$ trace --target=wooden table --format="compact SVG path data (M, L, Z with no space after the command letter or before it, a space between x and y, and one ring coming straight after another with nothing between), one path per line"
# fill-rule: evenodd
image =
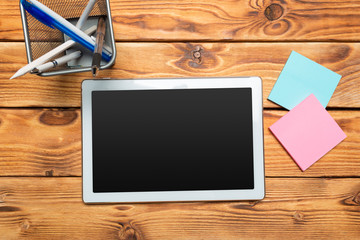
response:
M82 79L91 78L90 72L52 77L40 77L29 74L12 80L8 80L18 69L27 63L18 0L0 0L0 59L1 65L0 78L0 239L247 239L360 239L360 0L347 1L339 0L320 1L268 0L235 1L231 0L176 0L172 1L150 0L110 1L118 55L114 67L100 72L99 77L126 78L244 76L253 75L262 77L264 90L264 113L266 188L266 198L261 201L209 202L94 205L84 205L81 196L81 129L80 86ZM327 108L330 113L347 135L346 139L306 171L301 171L267 128L288 111L266 100L292 49L319 63L343 76ZM134 171L134 178L142 178Z

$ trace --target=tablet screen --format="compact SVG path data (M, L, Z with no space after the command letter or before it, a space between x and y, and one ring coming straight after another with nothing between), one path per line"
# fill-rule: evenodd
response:
M93 192L97 193L116 192L175 191L186 190L221 190L254 189L253 144L252 111L252 96L251 88L210 89L182 89L99 91L92 91Z

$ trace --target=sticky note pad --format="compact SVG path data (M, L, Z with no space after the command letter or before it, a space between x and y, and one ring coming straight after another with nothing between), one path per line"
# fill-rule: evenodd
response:
M270 94L269 93L268 99L285 108L290 110L311 94L314 94L323 106L326 107L342 76L309 59L294 51L292 51Z
M304 171L342 141L346 136L339 126L331 116L313 94L312 94L296 106L285 115L272 125L269 129L275 136L291 156L300 168Z

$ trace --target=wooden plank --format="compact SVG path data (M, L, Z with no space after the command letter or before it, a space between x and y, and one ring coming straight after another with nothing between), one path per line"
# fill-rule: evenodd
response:
M264 107L279 107L266 99L269 94L285 63L292 50L296 51L319 63L343 76L328 105L330 107L360 107L360 43L355 43L218 43L117 43L117 58L114 67L99 72L99 77L124 78L203 77L228 76L246 76L253 75L263 77ZM31 106L60 107L80 107L80 86L83 79L92 78L90 72L49 77L41 77L28 74L12 80L8 79L20 68L26 64L26 55L23 43L0 43L0 63L2 67L0 71L0 107L27 107Z
M0 38L2 41L7 40L16 41L20 41L18 40L24 41L24 35L22 25L20 10L19 3L21 1L1 0L0 1L0 8L1 16L2 16L0 20Z
M266 180L266 198L261 201L244 201L222 202L130 204L84 205L81 199L81 178L7 178L1 177L0 182L0 236L5 239L143 239L271 239L357 239L360 234L360 178L338 179L298 179L286 178Z
M0 155L0 176L81 176L81 110L62 109L0 109ZM294 176L298 177L341 176L360 176L360 111L329 111L348 137L316 163L304 172L301 171L280 144L270 132L268 128L288 111L273 111L265 110L264 115L264 127L266 176Z
M81 114L79 110L58 110L54 109L50 110L2 109L0 112L0 142L0 175L25 176L53 176L51 175L64 176L81 175Z
M314 41L345 40L360 41L360 14L360 0L346 1L339 0L321 1L298 1L294 0L282 1L274 1L266 0L262 1L250 0L241 2L229 0L218 1L192 0L159 1L143 1L139 0L125 1L117 1L111 0L110 4L116 41L123 41L159 41L178 40L182 41L205 40L247 41L251 40L264 41ZM0 9L2 13L1 23L0 40L23 40L23 36L19 6L19 1L1 0Z

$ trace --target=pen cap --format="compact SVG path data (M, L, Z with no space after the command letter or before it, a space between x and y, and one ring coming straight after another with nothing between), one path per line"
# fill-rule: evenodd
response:
M52 28L44 24L27 12L20 2L20 10L22 19L27 58L28 62L31 62L67 41L69 37L62 33L60 30ZM92 7L88 17L81 29L83 31L97 24L97 22L100 16L106 16L106 26L105 43L107 51L112 53L110 61L102 61L101 65L101 69L105 69L110 67L114 64L116 56L116 49L111 17L111 13L109 0L96 0L94 6ZM80 58L71 61L64 65L58 66L40 74L42 76L48 76L71 73L91 71L92 55L93 53L78 43L77 43L67 50L59 53L58 55L54 56L54 59L79 50L83 52L83 54ZM37 0L41 3L74 25L76 25L80 17L83 13L89 2L89 0L64 0L60 1L50 0ZM30 4L32 0L27 0Z

